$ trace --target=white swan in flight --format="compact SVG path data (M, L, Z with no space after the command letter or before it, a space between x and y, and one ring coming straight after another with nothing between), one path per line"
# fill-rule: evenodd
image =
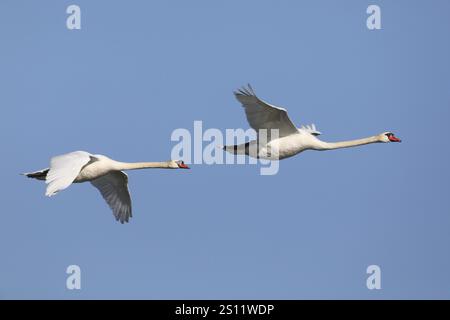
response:
M391 132L386 132L366 138L348 141L336 142L326 142L318 139L317 136L321 134L316 128L314 124L297 128L289 118L286 109L280 108L272 105L258 98L250 85L246 89L245 87L233 93L244 108L249 125L256 131L268 136L265 142L260 139L242 144L223 146L224 150L233 154L247 155L252 157L273 160L284 159L295 155L305 150L318 150L320 151L352 147L374 143L402 142ZM272 139L270 134L272 129L278 130L278 137ZM265 133L261 130L266 129Z
M172 160L165 162L143 162L131 163L119 162L102 155L94 155L84 151L73 152L53 157L50 164L50 168L30 173L24 173L27 177L45 181L47 185L46 196L50 197L54 195L58 192L67 188L73 183L79 183L89 181L98 189L109 206L112 210L116 220L122 223L128 222L132 215L131 197L128 188L128 177L122 170L128 170L152 168L177 169L190 169L183 161Z

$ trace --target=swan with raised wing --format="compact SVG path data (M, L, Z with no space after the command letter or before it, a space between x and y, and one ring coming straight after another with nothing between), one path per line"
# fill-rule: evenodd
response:
M73 152L53 157L50 163L50 168L30 173L24 173L27 177L39 180L44 180L47 185L46 196L51 197L60 191L65 189L73 183L89 182L100 191L101 194L111 209L117 221L123 222L128 222L132 215L131 197L128 188L128 176L122 170L130 170L154 168L171 169L190 169L183 161L177 160L172 160L164 162L142 162L130 163L115 161L103 155L94 155L84 151Z
M224 150L233 154L247 155L256 158L260 158L272 160L279 160L293 156L305 150L316 150L321 151L353 147L375 143L379 143L402 142L392 132L388 131L380 134L365 138L354 140L338 142L326 142L316 138L321 134L316 128L314 124L297 128L290 119L288 115L287 110L270 104L258 98L250 85L234 92L235 96L244 108L249 125L257 132L259 132L258 139L243 144L223 146Z

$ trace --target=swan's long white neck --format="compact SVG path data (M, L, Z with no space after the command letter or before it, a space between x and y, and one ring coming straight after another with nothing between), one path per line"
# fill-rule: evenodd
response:
M378 136L371 136L371 137L353 140L338 142L326 142L319 140L320 142L315 149L318 150L329 150L359 146L368 144L381 142Z
M161 168L166 169L171 168L170 163L170 161L166 162L137 162L133 163L121 162L116 162L115 164L116 170L135 170L139 169L156 168Z

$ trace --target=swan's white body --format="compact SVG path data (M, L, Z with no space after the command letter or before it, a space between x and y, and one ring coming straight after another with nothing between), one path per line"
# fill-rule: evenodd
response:
M293 156L305 150L316 150L320 151L352 147L357 146L374 143L398 142L402 141L395 137L391 132L387 132L366 138L354 140L338 142L325 142L316 137L322 133L317 131L315 125L308 126L296 127L289 118L286 109L280 108L272 105L258 98L254 92L249 84L248 88L243 88L235 92L235 96L245 109L247 119L251 127L261 134L262 132L267 139L260 139L239 145L229 146L224 146L224 150L231 153L272 160L279 160ZM274 136L271 132L276 131Z
M314 136L308 132L298 129L298 133L292 134L288 136L276 139L269 141L265 147L261 149L258 156L261 158L271 158L267 156L270 151L273 157L280 159L291 157L305 150L311 149L315 149L319 148L321 141Z
M93 186L98 189L112 210L116 219L122 223L127 222L132 215L131 200L130 194L128 188L128 176L122 171L127 170L153 168L162 168L169 169L188 168L182 161L152 162L143 162L131 163L119 162L102 155L94 155L84 151L77 151L51 158L50 168L30 173L25 173L26 176L40 180L45 180L47 185L46 196L51 197L60 191L65 189L73 183L91 182Z

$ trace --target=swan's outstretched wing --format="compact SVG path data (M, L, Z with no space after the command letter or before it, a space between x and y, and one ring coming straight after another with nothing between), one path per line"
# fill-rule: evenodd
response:
M46 196L52 196L71 185L78 175L83 167L95 159L92 155L86 152L82 151L78 151L54 157L51 160L49 172L47 173L46 180L46 184L48 184L46 192Z
M269 135L270 133L270 129L279 129L279 137L287 136L298 132L298 130L289 118L286 109L280 108L269 104L258 98L249 84L247 89L245 86L234 93L238 101L242 104L245 109L246 116L250 126L257 131L261 129L267 129Z
M130 217L132 217L131 197L128 188L128 176L124 172L118 171L113 171L101 177L91 181L91 182L99 191L112 210L116 220L122 222L120 223L128 222Z

